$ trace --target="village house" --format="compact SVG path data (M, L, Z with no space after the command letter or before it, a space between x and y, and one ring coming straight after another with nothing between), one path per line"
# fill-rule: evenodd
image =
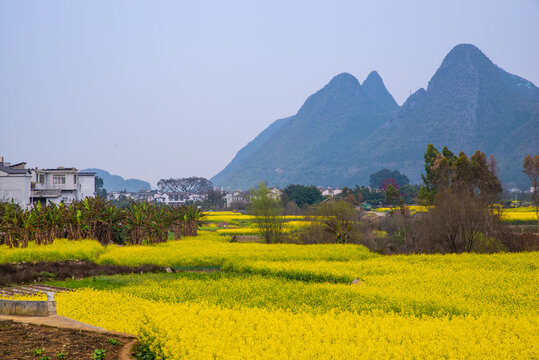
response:
M151 191L129 192L121 191L123 192L114 191L107 194L107 200L118 200L122 197L138 202L147 202L172 206L186 205L195 203L197 201L203 201L203 196L187 192L162 192L155 190L149 190Z
M318 188L321 192L322 195L325 196L333 197L337 195L342 193L342 189L334 189L330 188L318 187Z
M269 189L269 193L268 195L276 200L278 200L280 199L282 195L282 191L279 189L275 187Z
M3 157L0 157L0 201L12 201L24 208L30 207L32 203L31 198L31 174L29 170L25 168L26 163L20 163L12 165L9 163L4 161Z
M248 203L249 199L249 192L247 191L230 191L225 195L226 207L228 208L245 206Z
M4 161L3 157L0 157L0 201L13 201L24 208L27 208L38 202L45 204L51 202L58 204L63 203L67 204L77 200L82 200L87 197L93 197L95 190L95 173L91 172L81 172L74 168L38 169L26 169L24 162L12 165Z
M93 197L95 192L95 173L91 172L81 172L74 168L69 168L60 167L53 169L31 169L32 180L31 189L32 203L40 202L44 204L51 202L58 204L61 203L68 204L74 201L84 200L87 197Z
M129 199L133 200L134 198L133 193L125 191L113 191L107 193L107 200L118 200L123 197Z
M187 192L170 192L165 194L168 196L168 200L167 205L173 206L177 206L187 204L189 204L193 202L193 200L191 200L191 194Z

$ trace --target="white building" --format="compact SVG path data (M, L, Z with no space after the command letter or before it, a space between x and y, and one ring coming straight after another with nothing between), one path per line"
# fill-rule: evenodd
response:
M321 192L323 196L326 196L333 197L337 195L342 193L342 189L322 188L318 188Z
M171 206L175 206L186 205L194 203L198 201L202 201L203 197L200 195L187 192L167 192L165 193L159 193L158 198L156 198L156 202L165 204Z
M0 157L0 201L13 201L21 206L21 207L26 208L31 205L31 175L29 170L25 168L26 163L20 163L12 165L10 163L4 162L3 157Z
M227 193L225 197L226 205L227 209L228 208L239 205L244 205L248 203L249 199L249 192L247 191L231 191Z
M128 192L124 191L113 191L107 193L107 200L118 200L123 197L127 198L128 199L133 200L135 199L133 193Z
M80 172L75 168L67 168L59 167L55 169L31 169L31 190L32 203L40 202L44 204L50 201L57 204L62 203L69 203L91 197L95 196L95 173L91 172Z
M268 195L273 198L273 199L278 200L280 199L282 195L282 191L279 189L275 187L269 189L269 193Z
M167 205L175 206L189 204L195 201L192 196L194 194L191 194L187 192L170 192L165 194L168 196L168 200Z
M20 163L12 165L6 162L0 156L0 201L13 201L17 203L22 207L27 208L38 202L45 204L49 202L60 203L70 203L76 200L82 200L87 197L93 197L95 190L95 173L89 172L80 172L74 168L40 169L25 169L26 163Z

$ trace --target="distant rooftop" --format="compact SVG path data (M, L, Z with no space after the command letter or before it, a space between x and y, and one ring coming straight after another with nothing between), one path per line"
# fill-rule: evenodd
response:
M9 174L28 174L29 170L25 168L26 163L24 162L19 163L11 165L11 163L7 162L5 162L3 156L0 156L0 171L2 171Z
M15 169L9 166L4 166L3 164L5 163L1 163L0 167L0 171L2 171L9 174L28 174L30 170L26 169Z

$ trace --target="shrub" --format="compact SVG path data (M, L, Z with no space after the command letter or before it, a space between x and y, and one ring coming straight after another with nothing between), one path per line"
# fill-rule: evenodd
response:
M361 237L359 229L359 213L351 204L343 200L334 200L318 204L313 210L314 216L309 223L309 225L300 230L298 234L299 242L307 244L322 243L359 243Z
M282 209L281 200L277 197L273 195L263 182L261 182L257 189L252 189L250 199L249 210L260 232L267 243L275 243L280 241L282 236L284 220L282 216Z

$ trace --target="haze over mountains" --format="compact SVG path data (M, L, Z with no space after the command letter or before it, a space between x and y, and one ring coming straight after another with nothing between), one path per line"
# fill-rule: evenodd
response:
M310 184L337 187L367 184L369 175L384 168L398 170L407 175L412 183L420 183L424 164L423 155L428 144L432 143L441 149L444 145L457 154L462 150L469 156L477 150L494 155L498 162L499 177L506 186L527 184L521 169L524 155L539 153L539 89L529 81L508 73L491 62L476 46L461 43L451 50L429 82L427 89L418 89L400 108L385 87L378 72L372 71L362 84L352 75L345 73L337 75L323 88L308 98L296 115L276 121L245 146L221 172L212 178L214 184L225 188L246 189L257 185L260 180L270 185L283 187L291 183Z
M95 172L97 176L103 179L103 186L108 192L115 191L119 191L136 192L146 190L151 190L151 185L147 182L142 180L136 179L125 179L118 175L113 175L106 171L101 169L92 168L82 170L87 171Z

